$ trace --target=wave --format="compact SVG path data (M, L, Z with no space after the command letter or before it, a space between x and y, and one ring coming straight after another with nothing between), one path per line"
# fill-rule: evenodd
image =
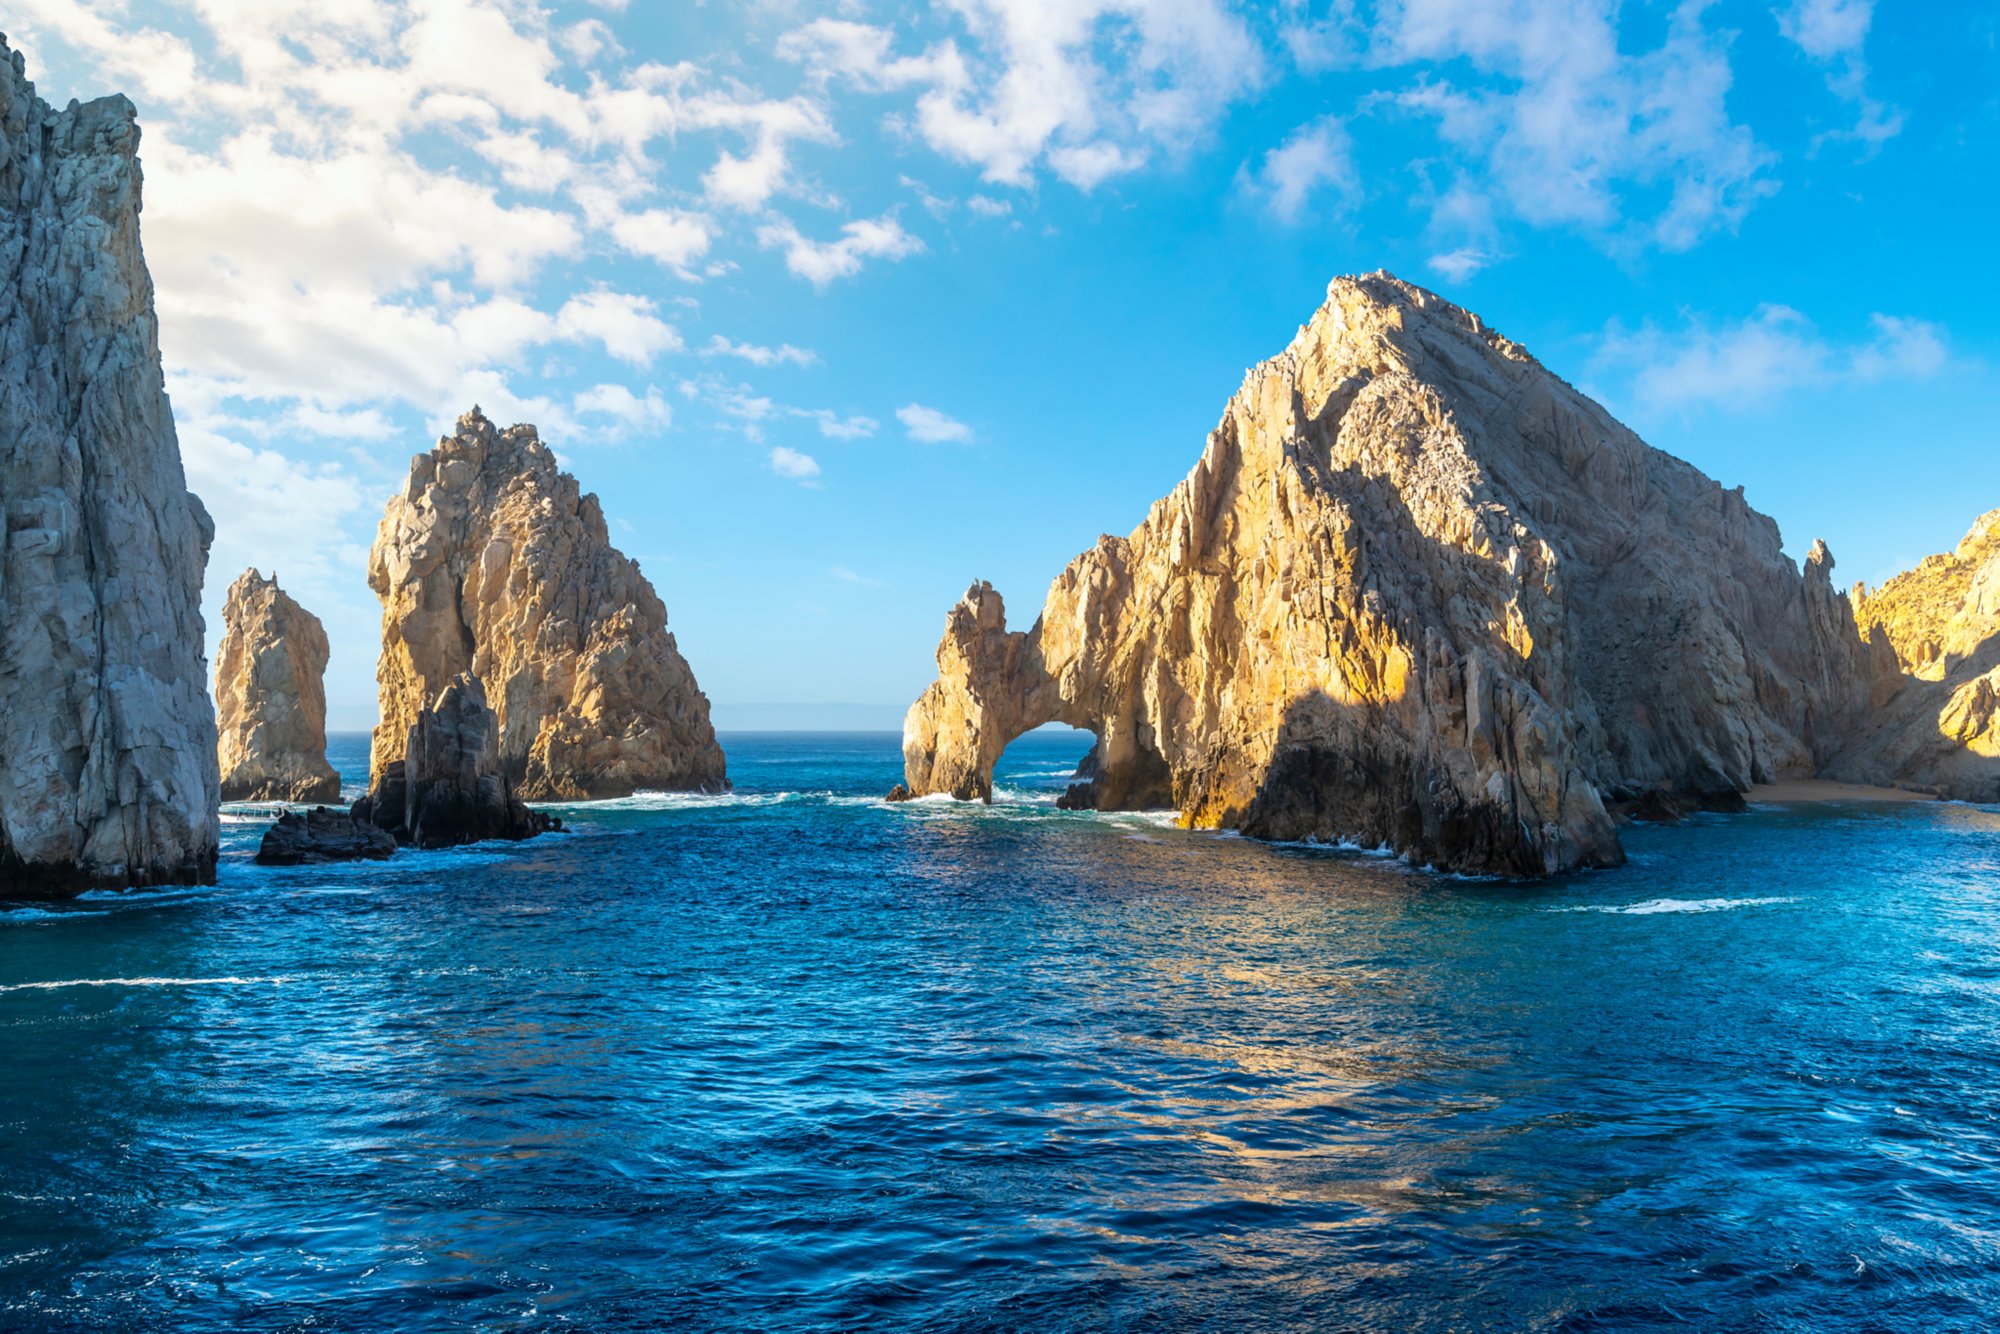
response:
M35 907L22 907L12 909L0 910L0 922L29 922L55 920L75 915L74 911Z
M280 985L296 979L281 977L249 977L225 976L208 978L182 978L160 977L74 979L18 983L0 985L0 992L105 986L140 987L173 986L215 986Z
M1588 912L1633 915L1646 915L1662 913L1703 913L1750 907L1793 903L1799 900L1791 896L1770 897L1687 899L1660 898L1627 905L1586 905L1546 909L1551 912Z

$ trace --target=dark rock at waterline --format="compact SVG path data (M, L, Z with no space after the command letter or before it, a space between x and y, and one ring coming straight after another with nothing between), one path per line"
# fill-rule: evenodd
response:
M1748 806L1740 793L1728 790L1712 792L1679 791L1655 787L1606 800L1606 808L1616 819L1638 823L1679 824L1696 812L1742 813Z
M907 802L914 799L914 794L906 784L898 783L886 794L884 800L891 803Z
M386 859L396 851L396 841L389 833L344 811L318 806L306 812L284 812L265 834L256 857L257 864L283 866Z
M492 839L518 841L563 828L559 819L530 809L514 794L501 767L496 716L486 702L483 684L468 672L452 680L432 707L421 712L409 732L404 759L389 762L378 774L374 788L352 807L352 818L388 832L399 843L423 849L443 848Z

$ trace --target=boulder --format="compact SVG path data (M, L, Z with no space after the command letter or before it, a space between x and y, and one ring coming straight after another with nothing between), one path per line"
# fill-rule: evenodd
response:
M397 845L394 836L368 821L356 818L351 812L319 806L305 812L283 812L264 836L255 860L258 864L283 866L386 859L394 853Z

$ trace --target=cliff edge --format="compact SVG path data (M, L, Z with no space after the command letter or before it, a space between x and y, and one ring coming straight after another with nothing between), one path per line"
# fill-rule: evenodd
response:
M0 40L0 422L0 505L5 507L5 565L0 567L0 897L67 895L87 888L212 881L219 837L216 727L206 686L200 592L213 527L199 500L188 492L161 369L152 287L140 246L141 177L135 108L119 95L56 111L37 97L21 56Z

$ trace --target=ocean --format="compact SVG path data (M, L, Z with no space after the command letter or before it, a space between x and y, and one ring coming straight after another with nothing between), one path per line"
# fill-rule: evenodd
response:
M725 734L734 794L648 796L560 809L573 833L336 868L255 868L261 817L230 807L218 885L0 910L0 1328L27 1330L1975 1330L1994 1326L2000 1301L2000 810L1944 804L1771 808L1628 832L1629 867L1526 884L1443 878L1361 850L1279 845L1173 828L1165 814L1059 813L1052 803L1089 739L1033 733L1007 752L993 807L878 801L901 772L894 734ZM332 759L356 785L366 773L366 737L336 737Z

